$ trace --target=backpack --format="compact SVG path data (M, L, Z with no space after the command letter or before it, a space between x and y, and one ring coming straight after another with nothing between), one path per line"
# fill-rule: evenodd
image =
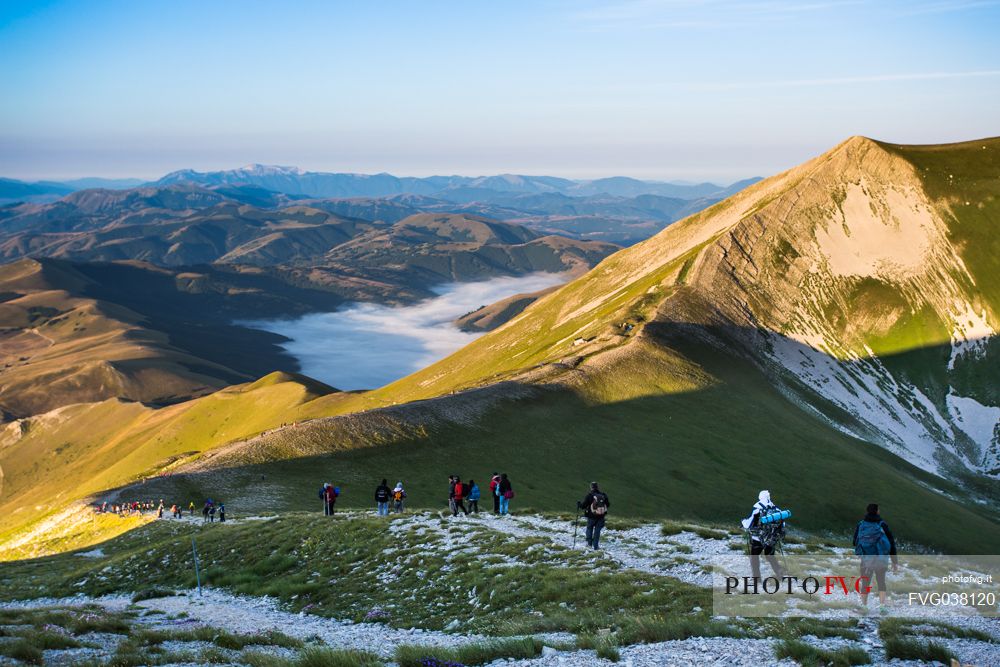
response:
M320 487L318 494L318 498L323 499L325 498L325 487Z
M389 491L386 487L382 486L377 489L376 494L376 500L379 502L387 502L389 497Z
M404 496L404 492L401 490L393 492L393 497L394 501L398 502L402 500Z
M891 549L891 546L882 526L882 522L863 521L858 524L857 541L855 548L855 554L862 556L881 556L888 555Z
M607 501L608 500L606 495L602 493L598 493L594 495L590 508L591 514L597 517L601 517L605 516L608 510Z
M464 496L464 487L462 483L456 483L454 489L454 496L456 500L462 500Z

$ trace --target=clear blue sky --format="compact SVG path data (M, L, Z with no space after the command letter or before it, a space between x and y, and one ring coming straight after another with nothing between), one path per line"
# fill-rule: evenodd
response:
M981 0L840 1L714 0L539 1L261 2L250 0L163 0L21 2L6 0L0 5L0 175L30 179L91 175L153 177L177 168L221 169L253 162L293 165L316 170L412 174L513 172L588 177L622 174L646 178L731 180L785 169L855 133L900 142L940 142L1000 134L1000 2Z

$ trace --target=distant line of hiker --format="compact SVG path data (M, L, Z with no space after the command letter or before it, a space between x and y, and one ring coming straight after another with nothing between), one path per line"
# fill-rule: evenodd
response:
M164 500L160 499L158 504L154 501L136 501L121 503L109 503L105 501L95 506L95 512L115 514L121 517L140 516L148 512L155 512L157 517L162 519L167 511ZM220 501L217 505L212 499L208 499L203 508L203 517L205 522L214 522L217 514L220 522L225 522L226 518L225 505ZM173 503L169 509L169 513L172 518L179 519L183 517L183 509L179 504ZM193 518L195 511L195 504L192 500L188 506L189 514Z
M479 502L481 498L480 486L472 479L464 483L458 475L451 475L448 479L448 506L453 516L457 516L460 510L464 515L479 514ZM403 513L407 495L401 480L394 487L390 488L387 479L382 479L375 489L374 496L376 511L379 516L387 516L391 513ZM499 515L508 515L510 502L515 496L512 485L506 473L494 472L491 476L488 489L493 500L493 513ZM340 487L326 481L318 491L318 497L322 502L324 515L333 517L337 500L341 493Z

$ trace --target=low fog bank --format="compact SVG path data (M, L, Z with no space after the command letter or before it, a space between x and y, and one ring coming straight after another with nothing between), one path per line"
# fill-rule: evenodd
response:
M439 295L411 306L395 307L366 303L356 303L332 313L311 314L295 320L247 321L240 324L280 334L292 340L282 346L298 360L304 374L342 390L367 389L379 387L427 366L467 344L482 334L462 332L451 322L469 312L516 294L535 292L570 280L567 274L536 273L524 276L495 278L487 281L470 283L449 283L433 290Z

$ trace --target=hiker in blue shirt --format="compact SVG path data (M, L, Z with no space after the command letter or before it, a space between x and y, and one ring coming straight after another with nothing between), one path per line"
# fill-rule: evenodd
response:
M478 514L478 502L481 496L480 489L474 480L470 479L468 483L468 493L467 498L469 502L469 512Z
M894 537L886 522L880 516L878 503L868 504L866 516L857 524L853 538L855 553L861 557L860 568L860 576L868 579L870 585L873 577L877 582L880 604L880 611L884 611L887 599L886 574L890 558L894 574L898 571L897 550ZM867 608L868 593L861 593L862 605Z

